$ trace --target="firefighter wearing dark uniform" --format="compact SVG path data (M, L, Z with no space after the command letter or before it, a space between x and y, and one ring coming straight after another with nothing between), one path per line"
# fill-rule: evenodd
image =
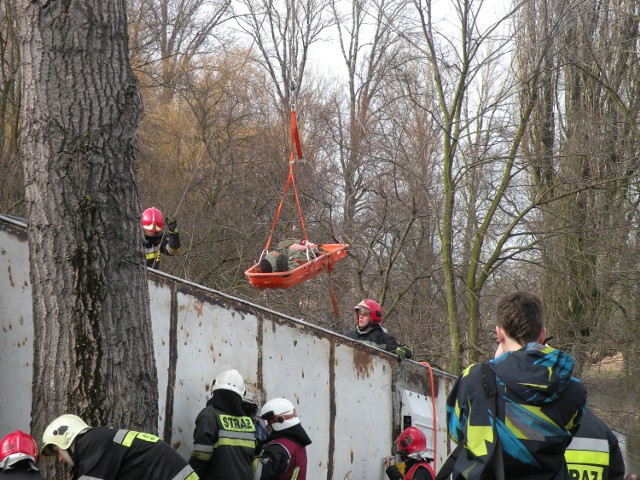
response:
M33 438L29 435L19 430L6 435L0 441L0 478L5 478L15 480L45 480L40 474L36 465L38 454L37 446Z
M260 412L260 417L268 422L269 426L272 430L267 443L259 454L254 480L306 480L307 461L306 448L311 442L298 417L294 406L290 401L284 398L277 398L269 401L263 406Z
M143 212L141 220L141 225L143 232L143 242L147 267L155 269L159 269L160 258L161 254L175 256L180 254L181 242L176 219L167 219L167 231L165 231L165 220L161 211L154 207L150 207Z
M242 402L242 398L246 391L243 378L237 370L227 370L220 373L214 381L212 397L196 418L194 434L194 449L188 462L203 480L221 479L230 480L250 480L253 476L252 464L256 448L256 428L252 419L244 413Z
M405 473L403 477L396 465L394 457L388 457L385 461L386 472L387 476L390 480L434 480L436 475L430 463L434 460L428 456L426 438L423 432L414 426L410 426L401 432L395 441L396 446L396 450L405 464Z
M108 427L91 428L81 419L73 415L62 415L55 420L45 429L41 451L42 456L56 456L71 466L74 472L74 479L81 480L199 480L197 475L182 456L168 444L152 434Z
M571 480L624 480L625 466L617 437L595 413L588 409L581 421L578 431L565 452L565 457Z
M355 307L356 330L346 332L345 336L371 345L395 354L400 362L405 358L412 359L412 351L405 345L400 343L382 327L382 308L378 303L371 299L365 299Z

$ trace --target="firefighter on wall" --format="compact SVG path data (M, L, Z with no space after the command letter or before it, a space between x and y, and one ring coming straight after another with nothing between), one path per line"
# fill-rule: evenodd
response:
M412 353L409 347L399 342L382 326L383 322L383 315L382 306L372 299L364 299L355 308L355 330L346 332L344 335L348 337L371 345L391 353L395 354L399 362L406 358L411 359Z
M292 402L284 398L276 398L265 403L260 412L260 417L268 423L268 427L271 431L267 443L262 450L259 456L254 480L305 480L307 465L306 446L312 443L303 427Z
M75 479L130 480L195 480L199 478L183 457L168 444L152 434L108 427L91 427L78 416L66 414L57 418L46 427L43 436L43 446L40 451L41 456L50 458L57 457L60 462L64 462L73 468Z
M149 207L142 214L141 221L141 225L143 232L143 241L147 267L155 269L159 269L160 258L161 254L172 256L176 256L180 254L181 244L176 218L167 218L165 231L165 218L161 211L155 207Z

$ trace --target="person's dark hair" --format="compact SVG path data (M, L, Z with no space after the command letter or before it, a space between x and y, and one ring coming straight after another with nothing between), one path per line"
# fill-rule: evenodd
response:
M496 311L497 317L497 323L504 331L508 336L515 340L521 345L537 341L544 326L544 320L542 302L538 296L530 292L524 291L518 291L499 298Z

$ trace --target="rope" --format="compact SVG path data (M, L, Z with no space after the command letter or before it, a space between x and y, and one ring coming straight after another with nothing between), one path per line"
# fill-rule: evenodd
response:
M432 410L433 420L433 449L434 453L433 457L433 466L434 470L436 469L437 455L437 420L436 415L435 396L435 392L432 368L428 362L420 362L420 364L428 368L430 382Z
M271 231L264 249L264 251L268 251L270 245L274 234L287 192L290 186L292 187L304 240L308 242L308 237L305 225L304 218L295 181L294 170L296 155L299 160L303 159L298 130L296 117L295 108L291 108L291 120L290 129L291 133L290 144L289 172L287 178L279 204L273 221Z

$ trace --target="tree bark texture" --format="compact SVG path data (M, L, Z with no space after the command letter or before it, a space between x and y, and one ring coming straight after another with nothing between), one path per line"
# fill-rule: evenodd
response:
M143 110L137 81L129 65L125 0L22 0L20 14L20 35L24 80L22 149L29 219L28 228L35 336L34 343L32 430L38 439L47 423L62 413L75 413L92 425L109 424L155 433L158 421L157 378L154 360L147 280L139 223L140 204L137 180L137 130Z

